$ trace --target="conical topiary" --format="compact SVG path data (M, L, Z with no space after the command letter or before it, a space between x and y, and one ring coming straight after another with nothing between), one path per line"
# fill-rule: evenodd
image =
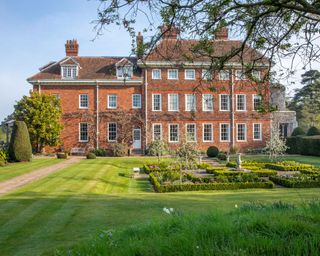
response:
M293 131L291 135L292 136L294 136L305 135L305 131L300 127L296 127Z
M310 127L307 133L307 137L308 136L320 135L320 132L318 128L313 126L314 127Z
M32 157L32 149L29 136L28 130L26 125L25 122L21 121L16 121L13 127L13 129L10 143L9 148L9 154L10 160L19 162L26 161L30 161Z

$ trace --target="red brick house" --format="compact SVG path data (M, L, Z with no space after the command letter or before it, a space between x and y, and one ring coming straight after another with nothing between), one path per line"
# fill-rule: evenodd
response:
M79 46L76 40L66 41L66 57L56 62L50 63L40 69L40 72L28 79L34 89L42 93L54 94L60 98L63 112L62 120L64 127L61 136L64 148L109 148L122 136L131 136L132 148L143 151L152 140L162 139L168 143L171 148L175 148L183 141L192 141L197 143L200 149L204 150L211 145L215 145L224 150L228 150L232 146L237 146L243 150L263 147L269 135L271 121L269 113L262 114L256 110L262 99L269 101L269 84L258 85L244 75L239 57L232 58L221 72L211 72L211 62L207 57L195 55L191 49L198 42L191 40L181 40L177 28L165 33L153 51L145 57L78 57ZM218 57L240 45L241 41L229 40L227 29L223 29L212 43ZM263 75L267 67L265 59L261 57L261 61L256 64L257 68L252 75L257 78ZM253 49L247 48L244 55L244 62L249 61L260 54ZM143 39L139 33L137 39L138 45Z

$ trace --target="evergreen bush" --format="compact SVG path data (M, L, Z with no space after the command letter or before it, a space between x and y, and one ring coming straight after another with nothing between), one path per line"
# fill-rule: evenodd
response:
M210 157L217 157L217 156L219 153L219 149L215 146L210 146L209 148L208 146L207 152L207 156Z
M292 136L305 135L306 134L304 130L300 127L296 127L293 131L291 135Z
M126 144L122 143L117 143L115 144L114 144L112 148L113 156L120 157L126 156L128 153L129 148L128 147Z
M92 153L88 153L86 156L87 159L96 159L96 155L95 154L91 152Z
M308 136L320 135L320 130L318 128L313 126L314 127L310 127L307 133L307 137Z
M26 125L25 122L21 121L16 121L13 127L13 129L10 143L9 148L9 154L10 160L19 162L26 161L30 161L32 157L32 149L30 141L29 133Z

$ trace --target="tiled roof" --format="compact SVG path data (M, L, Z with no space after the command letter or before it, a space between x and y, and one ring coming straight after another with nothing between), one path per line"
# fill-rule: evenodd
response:
M198 50L197 52L193 51L194 46L195 46L200 42L196 40L186 40L168 39L164 39L166 40L161 40L158 44L145 59L147 61L207 61L211 58L204 53L200 54ZM213 51L213 57L221 57L231 52L232 50L241 46L242 42L237 40L212 40ZM249 47L245 47L243 57L243 62L249 62L257 59L263 56L257 51ZM237 56L235 56L230 59L229 62L241 62L240 54ZM263 58L258 62L266 64L268 63L268 58Z
M79 64L79 70L78 79L84 80L89 79L93 79L110 80L117 79L116 74L116 63L125 58L133 64L133 68L134 74L131 80L136 80L141 79L141 71L137 65L137 59L133 57L80 57L76 56L72 57L75 62ZM28 81L35 80L61 80L61 69L60 62L65 62L62 64L71 64L74 62L70 59L68 60L69 57L67 57L55 63L48 66L38 73L27 79Z

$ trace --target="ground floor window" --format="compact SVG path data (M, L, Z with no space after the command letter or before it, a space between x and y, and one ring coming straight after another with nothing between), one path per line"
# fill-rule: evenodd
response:
M203 141L206 142L212 142L213 140L213 128L212 124L203 124Z
M178 142L179 140L179 125L177 124L170 124L169 127L169 142Z
M86 123L80 123L79 128L79 141L82 142L87 142L88 140L88 124Z
M237 141L246 141L246 124L237 124Z
M162 138L162 125L160 124L153 124L153 141L157 140L161 140Z
M262 138L262 133L261 124L256 123L254 124L253 125L253 139L256 140L261 140Z
M195 142L196 140L196 125L194 124L187 124L186 127L186 141L189 142Z
M115 123L108 123L108 141L116 141L117 137L117 124Z
M220 124L220 141L230 141L230 124L225 123L221 123L223 124Z

